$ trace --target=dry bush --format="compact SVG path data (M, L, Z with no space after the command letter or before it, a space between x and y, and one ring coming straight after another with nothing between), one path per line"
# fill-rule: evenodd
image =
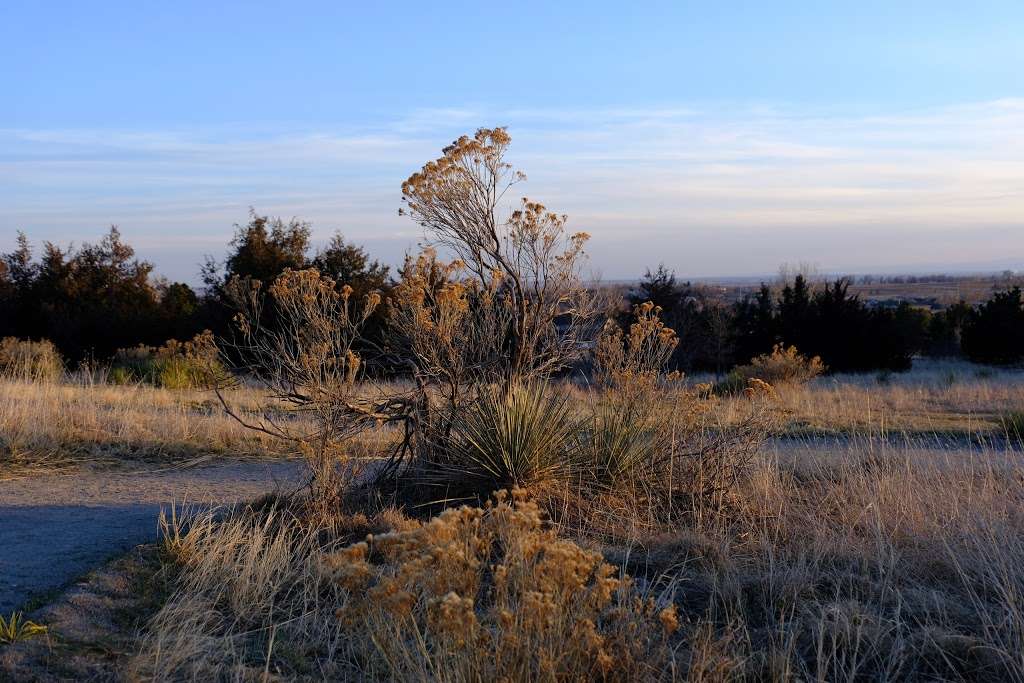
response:
M622 577L596 553L586 551L543 526L537 507L521 500L513 503L502 497L489 507L452 509L422 525L393 514L373 521L355 519L349 529L395 525L395 531L370 535L366 541L340 549L325 540L325 528L278 507L245 513L218 523L211 515L193 521L190 532L175 538L170 548L179 563L178 590L150 625L143 651L134 663L134 674L153 679L255 679L268 676L297 679L481 681L485 680L643 680L668 678L672 671L667 639L678 626L673 606L637 595L628 577Z
M777 343L770 354L763 354L752 359L750 364L738 367L733 371L743 380L757 379L772 385L785 384L799 384L807 382L823 373L826 369L820 358L816 356L809 358L799 353L795 346L786 347Z
M248 419L234 411L224 397L222 382L216 390L226 411L245 426L294 445L310 462L315 492L326 501L338 496L344 479L354 474L344 446L356 435L390 416L379 413L379 405L356 386L364 366L359 347L362 329L380 302L380 295L373 291L359 302L353 301L351 286L340 286L314 269L298 271L285 270L264 294L258 281L231 280L228 290L237 309L238 338L223 342L228 350L223 357L241 359L241 365L235 369L253 378L265 391L269 407L258 420ZM264 322L267 315L274 316L268 325ZM237 381L225 376L228 385Z
M225 370L219 359L212 332L204 331L185 343L171 339L159 348L142 345L128 349L118 349L104 379L109 382L118 385L142 382L168 389L195 389L204 388L225 377Z
M583 436L585 460L590 465L582 471L583 481L592 480L604 491L600 500L634 525L650 528L674 519L721 510L774 423L771 406L756 391L749 394L744 415L728 424L716 418L718 403L707 385L685 386L677 373L665 374L665 366L679 342L674 331L662 324L659 310L649 302L634 308L635 321L625 335L617 325L608 324L598 341L595 354L596 389L585 404L590 415ZM593 498L585 495L572 499L584 509L571 511L577 529L604 526L590 523L590 519L604 516L591 508ZM565 518L569 506L563 504L560 517Z
M473 137L463 136L445 148L441 157L428 163L402 184L404 211L427 230L427 239L453 253L475 291L496 293L487 306L477 307L479 313L508 321L498 348L508 351L501 369L507 380L525 381L533 377L545 377L581 356L581 342L591 338L597 312L594 299L582 282L581 271L586 258L582 249L589 236L585 232L567 233L565 216L550 212L542 205L524 198L505 220L501 216L503 198L511 187L526 178L503 159L512 139L503 128L479 129Z
M55 382L64 375L64 364L59 352L50 341L44 340L36 342L9 337L0 340L0 377L13 380L28 382Z

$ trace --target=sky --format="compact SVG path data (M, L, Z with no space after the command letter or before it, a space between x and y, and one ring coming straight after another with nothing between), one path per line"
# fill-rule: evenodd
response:
M455 138L479 127L507 126L513 140L508 158L530 178L516 190L570 216L570 229L589 231L592 271L607 279L634 278L662 262L685 278L773 274L781 263L807 262L830 274L1024 269L1024 2L1009 1L595 2L440 3L294 2L4 2L0 4L0 251L10 250L20 229L35 243L95 241L114 223L132 246L170 279L195 282L205 254L223 257L235 223L245 222L249 211L311 220L317 244L337 230L385 262L396 263L425 239L420 227L398 214L401 182Z

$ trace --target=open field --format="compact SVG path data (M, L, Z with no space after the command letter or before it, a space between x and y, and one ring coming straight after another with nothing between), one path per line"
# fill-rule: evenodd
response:
M818 377L805 385L778 386L779 406L785 422L781 434L791 436L870 436L938 442L945 438L980 443L1009 440L1019 445L1021 436L1014 427L1024 407L1024 370L995 369L959 361L918 360L911 372Z
M356 491L343 506L328 513L292 497L224 517L198 511L168 535L162 556L137 571L169 577L165 593L113 636L124 646L104 669L145 679L256 679L268 672L287 680L360 677L463 680L491 671L496 653L483 643L460 646L433 631L431 606L450 589L481 591L477 627L551 656L568 640L582 644L563 661L575 679L583 662L612 656L617 665L595 673L614 679L789 680L1023 679L1024 647L1024 534L1024 465L1019 434L1024 388L1019 370L994 371L961 363L924 363L907 374L823 377L801 386L780 386L771 410L777 421L777 436L765 442L724 505L694 509L672 521L636 507L637 495L617 491L585 504L557 492L536 497L540 514L556 523L534 527L528 503L510 517L458 517L427 523L429 512ZM0 421L7 457L25 489L54 476L42 472L117 469L118 489L139 486L155 516L154 495L175 493L133 471L283 454L281 446L237 425L208 393L133 386L7 382L0 385ZM510 596L504 623L482 587L489 581L458 561L442 559L466 523L543 547L537 556L505 557L526 588L557 569L542 559L548 555L579 563L580 571L622 578L597 613L575 612L572 585L554 586L565 621L540 627L534 609ZM406 555L387 552L366 564L379 597L369 601L341 568L361 555L342 549L367 535L395 532ZM6 666L65 666L28 643L10 647ZM741 422L749 400L735 397L713 400L717 429ZM415 600L408 614L378 591L402 577ZM262 405L258 392L242 388L230 395L231 404L255 417ZM401 634L413 621L439 641L427 652ZM394 441L393 429L363 436L359 452L373 452ZM37 615L49 615L58 630L69 608L61 599ZM67 644L51 652L79 659L84 654ZM208 497L238 485L214 480ZM600 645L586 646L589 624L599 631ZM610 622L606 609L623 609L625 622ZM347 608L364 615L351 624L339 616ZM65 504L91 506L69 489ZM10 507L14 493L0 491L0 506ZM523 669L513 678L533 678L541 669ZM575 388L568 393L580 406L586 392ZM420 561L424 575L403 574Z
M33 468L41 470L82 465L116 466L142 462L149 466L184 464L216 457L274 456L288 453L279 441L248 429L226 414L210 391L162 389L141 384L122 386L72 381L64 383L35 383L0 380L0 461L4 466L0 478ZM911 372L820 377L805 385L777 387L781 436L908 438L928 446L946 439L983 445L987 442L1020 441L1015 428L1024 409L1024 371L977 366L965 362L923 360ZM257 390L243 387L227 393L227 400L242 416L255 419L266 406ZM725 398L715 411L727 423L738 420L744 405L742 398ZM372 441L388 441L392 436L385 430L367 437ZM694 376L690 383L714 382L711 376Z
M85 382L32 383L0 380L0 462L4 467L0 479L29 469L46 470L91 464L111 466L145 462L151 467L220 455L237 457L273 454L277 450L270 440L245 429L221 410L214 397L208 392L165 390L141 384L122 386Z

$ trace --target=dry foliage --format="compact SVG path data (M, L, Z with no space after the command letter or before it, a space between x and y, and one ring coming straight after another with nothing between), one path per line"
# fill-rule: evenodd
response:
M678 626L671 602L645 599L597 553L588 551L544 528L536 505L501 497L489 507L451 509L422 525L389 513L375 520L349 518L346 526L335 519L327 527L278 507L250 511L219 523L209 516L194 519L188 533L173 535L169 548L180 564L179 589L154 620L143 651L134 664L136 674L161 680L186 678L250 680L269 675L295 679L335 679L475 681L480 680L643 680L664 678L671 671L667 639ZM374 527L395 528L340 550L324 537Z
M169 389L199 389L211 386L226 379L225 369L219 360L213 334L207 330L184 342L171 339L160 347L139 346L117 351L109 368L98 368L98 378L113 384L124 384L142 382Z
M63 360L55 346L48 340L37 341L22 340L12 337L7 337L0 340L0 376L7 379L28 382L53 382L59 380L64 374Z
M503 128L479 129L473 137L463 136L444 149L441 157L429 163L403 183L404 211L426 229L428 239L452 252L477 293L492 292L486 305L470 307L477 315L492 316L507 323L493 348L507 352L507 360L501 369L507 380L523 381L548 375L580 357L581 343L591 336L597 313L593 298L580 279L587 233L567 233L565 216L550 212L542 205L524 198L505 220L500 217L501 203L509 188L526 177L503 159L512 139ZM429 366L418 371L430 373Z
M757 379L772 385L804 383L820 375L826 370L820 358L816 356L809 358L799 353L795 346L786 347L777 343L770 354L765 354L755 357L750 364L736 368L735 373L743 380Z
M339 288L334 281L313 269L298 271L286 270L269 288L269 295L262 294L260 282L234 279L229 288L239 312L236 317L240 335L230 344L228 357L241 358L244 370L264 387L272 410L267 409L259 420L247 420L231 409L219 386L217 393L227 411L248 427L295 444L311 463L317 493L328 500L339 493L341 476L351 475L344 449L346 442L382 417L356 386L363 364L358 345L362 328L380 302L380 294L371 292L360 302L352 301L352 288L346 285ZM271 310L274 319L266 324L263 317Z

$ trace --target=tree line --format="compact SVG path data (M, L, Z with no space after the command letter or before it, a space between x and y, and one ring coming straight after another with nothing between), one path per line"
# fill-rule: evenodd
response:
M759 355L769 353L778 344L795 346L807 356L819 356L830 372L901 371L910 368L914 355L939 357L962 356L978 363L1011 364L1024 360L1024 301L1020 287L994 293L993 298L977 307L961 302L937 312L903 303L893 308L870 306L849 291L850 282L846 277L816 285L800 274L775 288L763 283L758 291L731 305L716 299L706 288L679 282L673 272L660 265L655 271L648 271L639 285L626 296L633 305L647 300L662 308L662 319L679 332L680 342L671 361L680 370L716 372L720 374Z
M14 251L0 255L0 338L49 339L70 363L108 359L119 349L142 345L157 346L171 339L186 340L207 329L220 336L230 333L235 308L226 286L234 279L258 281L265 289L285 270L317 269L341 283L347 283L361 293L389 287L389 268L369 258L365 251L336 234L324 248L312 252L310 224L301 221L274 219L251 212L248 223L237 226L223 261L208 258L201 272L203 286L198 292L187 284L154 276L154 265L136 257L134 249L125 242L115 226L98 242L63 248L47 241L37 256L26 234L19 233Z
M359 298L374 290L386 294L395 284L388 267L371 258L362 248L336 234L324 248L312 250L310 224L296 219L287 221L251 212L247 224L237 225L223 260L208 258L201 271L202 289L156 277L152 263L139 259L115 226L97 243L63 248L47 241L37 256L27 236L19 233L14 251L0 255L0 338L50 339L70 362L109 358L117 349L188 339L207 328L219 336L229 334L237 306L229 291L232 280L259 282L264 289L285 271L314 268L337 283L350 286ZM661 308L661 319L679 334L680 341L670 362L679 370L723 373L781 344L795 346L804 354L819 356L832 373L909 369L913 356L963 356L981 363L1012 364L1024 360L1024 298L1019 287L998 292L988 301L976 307L961 302L936 312L903 303L893 308L870 306L849 291L850 282L843 278L816 285L800 274L780 286L763 285L757 292L731 304L720 301L704 288L678 280L673 272L662 266L648 273L626 297L630 307L649 301ZM386 335L383 306L368 324L369 337ZM623 311L619 322L628 326L630 313Z

